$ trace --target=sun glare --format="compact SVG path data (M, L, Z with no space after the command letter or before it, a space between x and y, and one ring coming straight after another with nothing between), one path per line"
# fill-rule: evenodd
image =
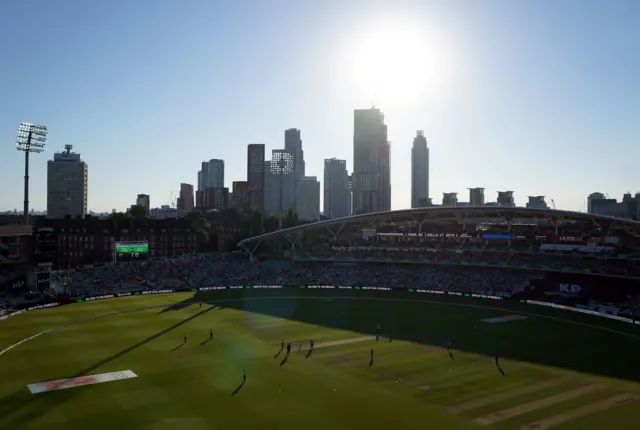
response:
M385 105L404 105L411 104L426 94L431 86L438 85L438 73L443 73L442 56L435 47L436 41L430 40L424 32L403 23L375 27L367 34L363 34L354 47L353 57L356 82L366 92L374 104Z

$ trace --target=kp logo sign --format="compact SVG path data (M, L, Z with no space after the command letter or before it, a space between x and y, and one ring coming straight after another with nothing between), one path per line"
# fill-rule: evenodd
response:
M578 294L582 291L582 287L578 285L572 284L560 284L559 287L559 291L560 293L571 294Z

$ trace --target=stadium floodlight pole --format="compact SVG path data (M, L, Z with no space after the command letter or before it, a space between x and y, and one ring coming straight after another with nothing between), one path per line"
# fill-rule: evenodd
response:
M282 180L286 164L284 157L281 157L278 162L279 176L279 211L278 226L278 230L282 230L282 218L283 208L282 204L283 198L283 187Z
M46 126L22 122L19 127L16 142L16 149L25 152L24 196L24 224L29 225L29 153L40 153L44 151L45 144L48 131Z

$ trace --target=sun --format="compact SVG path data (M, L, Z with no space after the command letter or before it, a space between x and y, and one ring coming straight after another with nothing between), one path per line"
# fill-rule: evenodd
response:
M412 104L425 95L431 87L438 84L438 74L442 68L442 55L426 32L408 22L399 21L375 26L358 37L352 52L355 80L360 89L366 92L371 102L383 106Z

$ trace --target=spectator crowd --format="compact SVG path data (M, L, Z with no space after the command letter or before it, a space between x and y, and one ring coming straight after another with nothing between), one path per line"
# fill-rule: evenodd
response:
M546 254L508 250L442 246L444 247L359 246L340 245L298 253L296 262L253 262L232 254L195 255L163 260L89 267L68 271L52 272L49 295L66 295L71 298L112 294L133 291L248 285L323 285L427 289L507 296L524 290L532 279L542 278L546 270L556 270L629 276L640 272L633 259L563 254ZM42 292L33 292L29 298L14 291L0 291L0 308L8 308L25 300L42 299ZM7 279L16 276L15 268L1 267L0 278ZM635 297L631 303L635 306L639 302Z
M568 253L546 253L520 249L461 246L453 247L442 246L436 247L396 246L360 245L354 246L337 246L318 248L305 252L298 252L298 258L305 260L345 260L389 262L411 262L434 263L462 265L490 265L500 267L509 267L521 269L548 270L593 274L640 277L640 258L624 258L607 255Z

